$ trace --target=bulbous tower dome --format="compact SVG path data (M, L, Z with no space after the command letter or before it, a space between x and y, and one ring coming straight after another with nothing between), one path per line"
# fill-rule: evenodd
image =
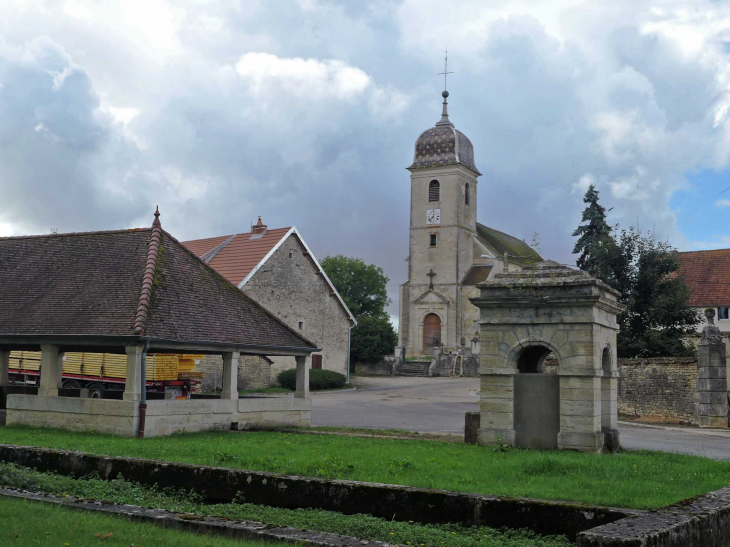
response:
M447 107L448 91L443 91L443 108L441 120L432 128L428 129L421 134L417 140L415 146L414 161L407 169L412 170L423 169L459 164L475 172L477 175L481 175L474 163L474 154L472 142L449 121Z

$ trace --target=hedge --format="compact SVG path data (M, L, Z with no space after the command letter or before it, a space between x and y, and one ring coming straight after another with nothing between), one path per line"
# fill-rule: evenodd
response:
M346 382L346 378L343 374L328 370L320 369L309 369L309 389L313 390L332 389L344 387ZM296 390L296 369L291 369L280 372L277 379L282 387L292 390Z

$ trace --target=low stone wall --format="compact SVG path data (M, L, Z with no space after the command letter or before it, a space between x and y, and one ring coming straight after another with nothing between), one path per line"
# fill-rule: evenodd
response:
M243 429L253 427L287 426L308 427L311 419L311 399L300 399L292 397L244 397L237 400L208 399L148 401L145 424L145 437L152 437L181 432L193 432L211 430ZM139 426L139 408L137 402L125 401L60 397L42 397L31 395L9 395L6 423L87 431L95 431L130 437L137 434Z
M730 487L705 494L659 510L639 514L585 531L577 536L577 547L725 547L730 544Z
M577 504L492 496L373 483L291 476L260 472L131 458L112 457L52 449L6 445L0 445L0 460L44 471L51 471L64 475L83 476L96 472L102 480L120 477L144 484L179 488L181 484L205 497L210 503L227 503L243 497L247 503L292 509L303 508L320 509L348 514L364 513L391 520L431 523L461 523L467 526L480 525L495 527L528 528L540 534L564 534L573 540L580 531L618 520L636 512Z
M251 355L240 355L238 370L238 389L256 389L268 387L277 381L272 375L272 361L265 356ZM196 364L196 370L204 373L200 386L201 391L211 392L222 389L223 363L222 355L207 355Z
M392 376L394 373L394 369L397 359L395 356L385 356L382 360L376 363L369 363L359 362L355 363L355 373L362 375L385 375Z
M618 414L637 416L648 416L668 419L690 424L697 424L696 408L697 404L696 388L698 373L697 357L679 358L668 357L666 358L629 359L618 359L620 375L618 385Z
M449 376L453 370L459 371L463 370L463 376L468 377L479 377L479 372L480 360L479 355L469 354L463 356L463 364L459 363L460 359L455 355L449 354L437 354L434 358L429 369L429 375L438 377L445 376Z

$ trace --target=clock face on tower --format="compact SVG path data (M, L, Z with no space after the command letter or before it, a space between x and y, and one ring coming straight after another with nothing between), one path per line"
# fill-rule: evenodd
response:
M426 225L440 225L440 209L428 209L427 212Z

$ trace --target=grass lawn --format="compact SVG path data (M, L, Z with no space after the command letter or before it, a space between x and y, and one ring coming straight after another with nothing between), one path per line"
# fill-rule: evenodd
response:
M625 452L608 455L595 455L572 452L532 451L434 441L367 438L326 435L304 435L275 432L209 432L140 440L115 437L108 435L6 426L0 428L0 443L40 446L110 455L127 456L256 470L285 474L397 484L499 495L570 501L629 508L659 508L689 497L730 485L730 463L698 457L654 452Z
M142 547L147 546L172 545L179 547L258 547L270 546L275 544L253 541L227 539L169 530L149 524L130 521L120 517L74 510L30 501L0 497L0 521L2 525L0 532L0 544L5 546L56 545L73 547L98 546Z
M120 479L104 481L94 477L74 478L36 471L11 464L0 463L0 484L23 489L69 495L89 499L113 501L117 503L156 507L178 512L223 517L238 520L248 520L283 526L354 536L362 539L379 540L394 544L433 547L567 547L572 544L562 536L538 536L526 530L511 530L499 531L485 527L464 528L458 525L425 525L387 520L365 515L344 515L334 512L308 509L290 510L243 503L213 504L205 505L197 495L168 489L162 492L152 487L147 487Z

